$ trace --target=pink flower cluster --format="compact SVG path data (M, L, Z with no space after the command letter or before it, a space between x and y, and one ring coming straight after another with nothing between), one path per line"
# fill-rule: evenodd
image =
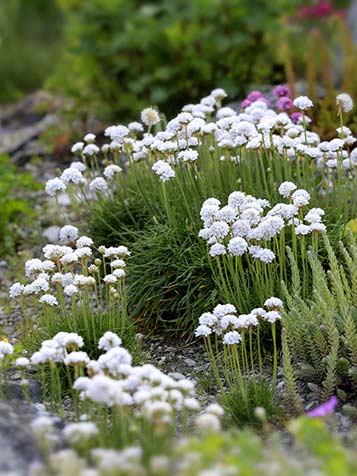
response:
M291 92L288 86L281 85L277 85L273 91L273 95L277 98L276 103L276 108L278 111L285 112L290 111L294 106L293 101L291 97ZM268 105L270 105L270 101L259 91L253 91L241 102L241 108L245 109L252 105L254 102L258 101L266 103ZM302 112L293 112L290 117L294 123L298 123L302 115Z
M273 93L277 98L276 106L278 110L285 112L285 111L289 111L293 106L293 102L291 98L291 92L289 88L289 87L283 85L279 85L274 88Z
M343 17L346 13L345 10L341 10L335 9L331 1L329 0L321 0L315 5L307 5L301 6L298 10L298 16L303 19L310 18L319 18L328 17L334 14L339 15Z
M253 103L257 101L259 101L263 102L268 105L270 105L270 101L264 97L262 93L259 91L253 91L248 94L248 96L244 99L246 100L243 100L241 105L243 109L247 108L249 106Z

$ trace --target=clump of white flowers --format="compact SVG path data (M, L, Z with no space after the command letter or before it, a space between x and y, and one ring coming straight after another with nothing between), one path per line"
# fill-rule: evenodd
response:
M200 213L203 223L203 227L199 233L199 237L203 238L210 246L209 254L213 257L227 254L231 256L240 257L247 253L252 257L266 263L271 263L275 258L275 253L266 247L267 243L279 235L285 227L293 225L297 234L306 234L314 232L326 232L321 219L325 211L319 209L312 209L304 218L302 214L303 208L309 204L310 196L306 190L300 189L292 182L284 182L279 187L279 193L285 198L289 199L289 203L279 203L272 207L266 199L259 199L239 191L233 192L228 196L228 204L222 207L220 202L214 198L207 199L203 204Z
M71 321L73 326L82 318L88 314L88 309L92 312L97 308L99 303L106 308L112 319L121 317L123 325L125 319L126 307L123 303L125 299L125 258L131 254L126 246L108 247L100 246L98 250L104 259L95 259L92 238L85 236L80 236L77 228L71 225L66 225L59 230L60 245L48 244L42 250L44 259L34 258L25 262L25 275L31 281L26 284L16 282L9 288L9 298L14 299L23 299L34 295L42 306L44 314L49 319L54 319L56 314L56 308L60 308L64 316ZM100 267L102 267L103 277L101 277ZM114 320L108 323L114 326Z
M226 392L225 387L228 385L232 391L239 390L243 405L249 406L248 387L254 381L254 393L263 383L263 363L262 359L261 326L270 326L273 344L273 377L272 390L274 394L276 384L278 355L276 340L276 325L281 319L283 304L282 300L276 297L270 297L264 301L264 308L254 308L247 314L239 314L234 304L219 304L210 312L203 313L199 319L199 324L195 331L196 337L203 338L212 367L222 392ZM223 344L223 358L220 348ZM259 379L255 376L259 372Z
M80 401L84 402L87 409L96 409L100 405L112 409L113 417L119 411L128 418L127 424L140 427L145 420L144 429L149 424L155 433L161 434L175 427L177 417L181 416L185 421L189 415L197 415L201 409L201 405L196 397L194 381L187 379L176 380L149 363L135 367L131 354L123 347L121 338L109 330L99 339L98 348L104 352L94 361L81 349L84 344L83 338L76 333L60 332L51 339L43 342L40 349L32 355L25 365L20 358L16 363L20 369L48 365L52 369L57 369L61 365L74 368L76 379L73 384L73 391L79 392ZM64 430L64 436L72 444L81 446L98 435L98 427L89 421L68 424ZM223 415L223 410L218 404L212 404L197 418L197 428L219 432L220 426L219 418Z
M157 175L159 175L160 179L164 182L168 181L171 178L175 176L175 173L171 166L166 162L162 160L160 160L153 164L152 169Z
M299 96L293 101L289 98L289 107L296 106L300 111L289 114L284 110L279 112L270 107L260 92L253 92L243 111L238 112L229 107L222 107L221 102L227 95L223 89L217 88L197 104L187 104L174 118L169 121L164 129L154 133L150 129L160 121L159 113L153 108L144 109L141 114L141 122L132 122L127 125L108 126L104 135L111 140L100 148L95 144L96 136L90 133L72 147L72 152L80 157L82 162L76 161L57 178L49 180L46 185L46 190L49 195L55 197L66 190L70 191L75 200L101 199L103 194L107 195L115 191L119 185L118 177L122 171L134 163L141 161L147 162L150 169L164 182L177 177L175 168L182 165L196 172L200 168L201 146L209 145L209 152L217 151L217 160L228 161L238 164L247 158L246 151L252 151L274 153L278 159L287 160L297 164L302 160L315 163L320 173L328 176L317 185L320 194L327 194L334 177L329 171L337 170L349 178L356 175L357 164L350 146L357 142L351 131L341 123L337 131L339 137L323 142L316 133L309 131L307 127L311 120L305 113L314 105L307 96ZM351 111L354 103L348 94L342 93L336 99L339 113ZM253 249L253 254L269 261L272 257L271 253L262 253L257 249ZM217 244L211 251L216 255L224 254L224 249ZM105 167L103 173L99 172L100 154L104 156ZM282 87L281 92L286 94L286 88ZM144 125L149 128L146 132Z
M197 337L208 337L215 334L221 337L224 344L229 345L239 344L242 340L242 332L251 328L256 328L261 320L273 324L282 318L279 311L283 306L283 302L279 298L271 297L265 301L264 305L269 311L259 308L254 309L248 314L243 314L237 315L237 310L235 306L231 304L220 304L215 307L211 313L207 312L202 314L199 319L199 325L194 332Z

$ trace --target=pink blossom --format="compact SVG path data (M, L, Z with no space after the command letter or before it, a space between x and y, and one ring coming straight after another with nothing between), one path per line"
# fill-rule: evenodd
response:
M253 103L248 99L246 97L246 99L242 101L241 106L244 109L251 105Z
M260 97L258 100L262 102L263 102L269 106L271 104L269 100L268 99L264 97Z
M290 117L292 121L296 124L298 123L303 114L300 112L293 112Z
M293 106L293 101L288 97L284 96L279 98L276 104L277 109L281 111L286 111L290 110Z
M329 0L321 0L315 5L311 6L307 5L303 6L298 9L298 16L303 19L328 17L334 14L343 17L346 15L346 10L341 10L335 9L331 1Z
M334 410L338 403L338 400L336 396L332 396L328 401L320 405L314 409L308 412L307 411L307 416L310 417L323 417L329 414L333 413Z
M261 92L257 91L253 91L249 93L246 99L252 102L259 100L263 97L263 94Z
M273 92L274 96L279 97L289 97L291 96L291 92L289 87L282 85L278 85L274 88Z

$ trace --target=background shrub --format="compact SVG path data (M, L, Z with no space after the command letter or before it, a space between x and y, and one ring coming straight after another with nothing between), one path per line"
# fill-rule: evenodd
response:
M23 235L24 224L35 217L36 215L31 198L31 192L40 189L41 185L37 183L31 175L27 173L19 172L18 168L10 163L9 157L4 155L0 155L0 253L11 251L17 243L24 238ZM23 197L26 192L28 196Z
M52 70L61 37L62 19L61 12L55 0L12 0L0 2L0 101L15 99L23 93L41 87L42 83Z
M216 86L224 87L232 97L242 96L249 83L263 81L278 81L282 79L282 67L275 60L272 36L279 26L282 11L286 12L296 3L285 0L271 1L265 0L198 0L191 2L184 0L161 0L154 2L135 0L62 0L61 4L67 16L67 52L49 84L76 97L85 110L94 105L99 116L109 116L120 119L137 115L140 110L150 104L156 104L167 116L176 113L182 105L196 100Z

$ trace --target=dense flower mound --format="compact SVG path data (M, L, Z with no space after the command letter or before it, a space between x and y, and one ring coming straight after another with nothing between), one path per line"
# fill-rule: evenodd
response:
M130 255L130 251L125 246L111 247L100 246L97 251L98 255L102 255L102 259L93 257L93 240L86 236L79 237L77 228L71 225L66 225L60 229L60 240L62 244L58 245L48 244L42 250L44 259L34 258L25 262L25 275L31 282L27 284L17 282L12 285L9 291L10 298L23 298L27 296L36 296L41 304L47 309L60 306L65 309L65 298L70 298L79 304L84 298L88 307L98 299L97 290L103 281L107 287L109 295L113 298L119 297L125 276L125 263L124 258ZM105 260L109 261L110 272L106 273ZM102 266L105 276L101 279L100 270Z
M233 475L244 471L244 440L237 431L222 432L221 420L224 414L229 423L255 423L264 431L281 408L278 380L278 363L281 355L285 380L284 395L296 409L301 410L294 365L318 382L322 377L324 404L309 412L301 424L308 429L311 422L334 411L341 379L355 386L356 353L355 304L356 289L355 242L351 232L343 231L349 250L340 241L340 252L346 260L346 270L340 265L329 241L331 225L354 212L357 159L356 138L343 123L343 115L353 110L353 100L346 94L337 95L336 106L340 122L335 139L324 141L309 129L312 101L305 95L293 99L287 86L276 86L274 108L258 90L249 94L238 111L221 105L227 94L221 87L214 90L198 104L190 104L168 122L152 107L142 110L141 122L109 126L105 131L106 144L90 132L71 148L78 160L46 184L46 192L58 202L59 195L67 191L74 205L98 206L99 226L107 224L103 211L110 209L109 220L115 218L117 207L128 220L118 237L116 227L111 225L106 241L80 235L78 229L69 223L60 229L59 244L45 245L41 256L25 261L25 282L14 282L9 291L10 298L18 301L25 312L27 302L38 311L29 349L26 354L5 340L0 342L0 359L3 375L0 390L8 391L7 372L12 365L21 373L20 386L26 399L30 400L29 374L36 374L41 381L44 400L54 412L65 413L63 398L69 395L71 420L60 433L69 448L52 452L56 441L54 420L46 415L34 420L32 428L45 455L44 462L33 466L32 475L129 476L194 476ZM135 351L141 346L134 333L134 319L128 319L126 274L136 276L130 288L137 287L136 298L150 307L164 302L172 314L186 314L186 295L197 301L193 318L197 342L205 347L210 363L210 385L220 390L219 403L202 404L193 379L166 373L151 363L138 364ZM258 442L259 455L249 467L253 472L272 465L275 474L321 472L321 464L291 463L285 451L279 451L280 469ZM299 442L299 420L291 431ZM144 208L143 219L140 223L136 211ZM176 282L185 281L187 293Z
M319 208L313 208L303 217L304 209L309 203L310 195L305 189L298 189L294 183L285 182L280 185L279 190L280 195L290 200L290 203L278 203L264 215L265 209L271 206L266 199L257 199L242 192L237 191L230 194L228 198L228 205L221 207L219 200L212 198L207 199L203 204L201 210L201 216L204 228L200 230L199 235L211 245L209 253L213 257L228 254L232 256L242 256L247 252L254 258L269 264L275 258L275 254L267 248L261 246L280 234L283 229L290 225L296 235L306 235L312 233L325 233L326 228L321 219L325 212Z
M276 323L280 321L282 316L283 304L282 299L271 297L264 302L264 308L255 308L247 314L238 314L235 306L231 304L219 304L210 312L203 313L199 319L199 324L195 331L195 335L200 338L202 337L216 378L222 391L223 400L229 399L229 393L233 392L235 397L241 399L241 408L245 408L247 415L252 401L258 402L264 392L265 386L269 385L269 394L273 401L276 397L277 363L278 363L276 331ZM264 324L270 325L273 345L273 369L272 382L265 383L263 373L263 351L261 345L261 337ZM228 386L228 396L224 390ZM253 388L253 397L249 388ZM223 359L221 352L223 345Z
M123 347L121 337L108 330L99 340L97 349L104 351L97 360L91 360L86 352L79 350L85 345L82 337L76 333L60 332L51 339L43 342L40 349L28 359L20 358L15 362L20 368L47 365L62 365L74 368L78 378L73 382L73 389L79 392L80 400L111 407L135 408L141 417L145 417L154 424L163 425L171 423L176 412L189 411L199 411L200 403L195 397L194 384L192 380L183 379L178 381L167 375L154 366L149 364L133 367L131 354Z
M277 111L269 107L268 102L260 92L252 92L242 104L242 110L238 112L229 107L222 107L221 102L227 95L223 89L215 89L198 104L185 105L180 113L163 128L160 116L154 109L148 108L142 112L142 123L134 122L127 125L110 126L105 130L105 135L111 140L99 148L94 142L96 138L94 134L87 134L82 141L73 145L72 152L81 158L81 162L76 161L58 177L47 181L46 192L52 196L74 187L79 195L88 199L99 194L109 194L114 185L115 176L123 170L119 165L120 157L125 156L130 164L145 160L164 183L175 177L175 168L180 164L197 167L200 146L208 143L211 151L218 149L220 159L238 162L245 160L249 151L273 153L280 157L298 164L304 158L315 162L319 171L327 174L327 183L323 183L325 193L332 184L333 174L338 170L346 174L349 178L356 175L357 159L357 149L349 150L356 140L349 128L342 125L336 130L337 137L329 141L321 141L317 134L308 130L309 118L305 112L314 105L307 96L299 96L292 102L288 88L279 85L275 90L277 98ZM338 111L349 112L353 106L352 99L346 94L341 94L337 98ZM98 155L102 155L107 163L102 176L92 168L98 165ZM161 128L158 132L152 133L153 126ZM292 112L295 106L299 111Z
M258 326L260 320L272 324L281 319L281 315L279 311L283 306L283 302L279 298L271 297L265 301L264 306L268 309L259 308L255 308L248 314L241 314L237 316L237 310L235 306L231 304L217 305L211 313L203 313L199 319L199 325L194 334L199 337L202 336L207 337L214 333L218 336L223 336L223 343L229 345L239 344L242 340L241 332L245 330L254 329Z
M129 281L129 293L134 296L134 315L143 321L171 321L177 313L185 317L183 327L193 329L188 323L209 298L214 285L225 298L246 312L273 293L279 295L280 281L288 281L290 276L286 247L290 248L304 271L303 286L305 293L309 288L305 253L312 245L316 251L321 243L320 237L332 228L336 220L351 220L356 204L357 160L356 137L343 123L343 115L349 112L353 101L348 95L336 98L336 107L340 122L335 138L325 142L310 128L311 120L308 115L314 105L307 96L292 98L287 86L277 86L274 91L277 100L272 106L260 92L254 91L243 101L239 110L221 104L228 96L223 89L217 88L197 104L186 104L177 116L168 121L152 108L144 109L140 122L108 126L104 134L106 143L89 133L71 148L77 159L60 176L50 180L46 186L47 192L56 199L62 192L67 192L75 205L79 203L89 210L91 233L96 242L103 243L107 236L117 236L116 240L127 244L136 252ZM202 247L197 238L200 208L203 227L199 236L209 244L208 255L200 259ZM160 265L167 252L171 254L165 280ZM192 260L181 259L186 245ZM192 272L198 277L194 280L188 279ZM198 274L202 268L202 283Z

